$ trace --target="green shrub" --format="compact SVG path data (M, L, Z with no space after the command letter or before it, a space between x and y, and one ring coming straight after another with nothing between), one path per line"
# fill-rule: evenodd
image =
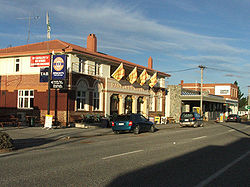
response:
M11 137L6 133L4 132L0 132L0 149L12 149L13 147L13 141Z

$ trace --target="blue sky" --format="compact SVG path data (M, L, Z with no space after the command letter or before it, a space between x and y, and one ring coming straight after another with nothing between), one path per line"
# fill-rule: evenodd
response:
M30 34L29 44L46 40L46 24L45 17L46 11L49 11L51 27L51 39L58 39L81 46L86 47L86 39L89 33L95 33L98 41L98 51L130 61L138 64L146 66L150 55L153 59L153 68L165 72L169 72L172 76L167 80L169 84L179 84L182 79L185 82L200 82L200 71L198 67L200 65L208 67L204 72L204 83L233 83L237 80L241 90L247 96L250 77L250 0L163 0L71 0L45 0L41 1L33 0L0 0L1 11L0 14L0 49L9 46L27 45L28 29L28 16L39 16L41 19L31 19ZM188 71L181 71L179 70L193 69Z

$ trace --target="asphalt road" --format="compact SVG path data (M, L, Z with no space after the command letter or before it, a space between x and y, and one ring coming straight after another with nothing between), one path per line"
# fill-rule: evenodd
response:
M181 128L163 129L153 133L142 133L138 135L127 133L116 135L109 132L97 135L83 135L74 130L70 131L71 136L56 134L53 131L29 138L28 134L20 133L19 144L19 149L13 152L0 154L0 186L101 186L214 186L250 186L250 138L249 140L250 125L233 123L224 123L222 124L209 124L202 128ZM28 144L28 142L33 142L33 144Z

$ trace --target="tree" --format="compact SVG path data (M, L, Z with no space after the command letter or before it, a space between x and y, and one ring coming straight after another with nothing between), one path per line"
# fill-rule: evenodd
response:
M234 83L238 88L238 106L239 110L245 109L245 107L248 103L248 101L247 97L243 97L244 95L244 93L242 93L239 86L238 87L238 83L236 80Z

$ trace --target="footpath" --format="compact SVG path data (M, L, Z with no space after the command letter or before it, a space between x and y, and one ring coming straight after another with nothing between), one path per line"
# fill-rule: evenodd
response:
M99 126L90 125L85 128L71 127L64 128L58 127L54 127L50 129L46 129L42 127L35 127L21 126L20 128L14 127L8 127L0 128L0 131L8 133L11 137L13 139L19 139L40 138L47 138L55 140L59 139L64 138L91 136L98 136L110 134L114 134L111 128L106 128ZM157 124L155 125L158 130L166 129L179 128L179 124L174 123L176 124Z

